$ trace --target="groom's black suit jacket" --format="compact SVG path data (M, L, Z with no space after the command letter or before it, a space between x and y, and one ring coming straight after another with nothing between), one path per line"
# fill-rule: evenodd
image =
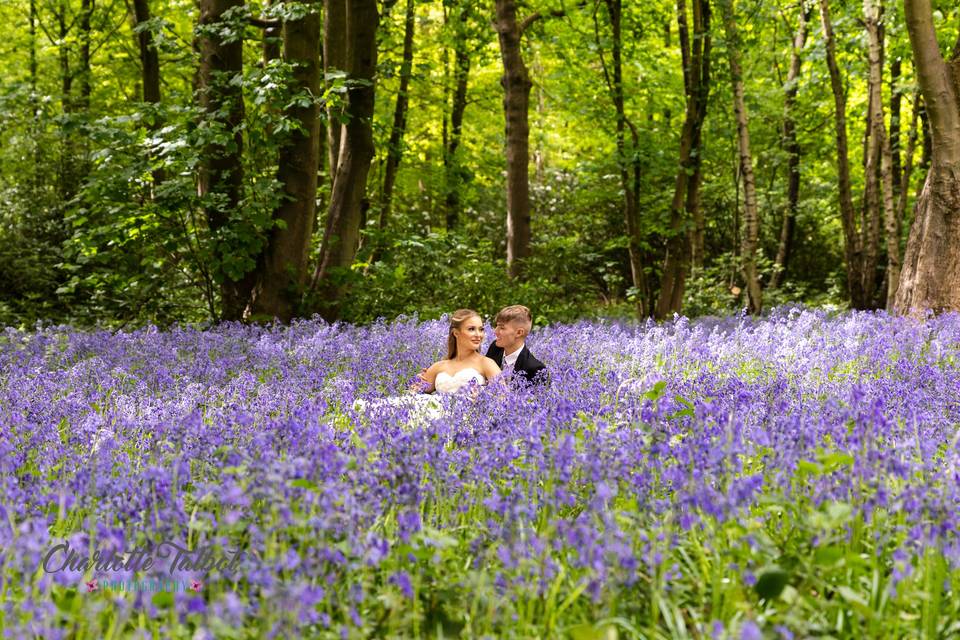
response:
M514 372L523 376L528 382L534 383L546 380L545 365L534 356L525 345L521 351L514 365ZM489 347L486 356L494 360L501 369L503 368L503 362L504 350L496 345L495 341Z

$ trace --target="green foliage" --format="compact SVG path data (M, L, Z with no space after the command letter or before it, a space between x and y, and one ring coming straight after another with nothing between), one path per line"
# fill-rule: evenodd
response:
M220 283L250 273L270 231L279 195L276 150L299 125L283 115L284 108L315 101L334 112L332 128L350 120L343 108L351 81L343 70L327 69L320 95L290 91L292 67L282 57L264 61L264 31L250 20L296 20L319 5L305 2L247 2L229 12L224 23L197 29L198 11L188 0L150 0L152 19L139 27L115 12L118 6L96 3L90 20L91 73L81 69L80 0L36 4L32 33L27 0L14 0L0 5L0 17L10 28L0 89L0 306L0 324L33 325L37 320L116 324L216 319L220 310ZM571 4L562 17L552 16L553 4L539 0L521 6L521 18L538 10L542 15L523 36L523 53L533 84L529 100L533 247L526 278L512 284L504 279L505 223L502 65L488 10L463 0L416 2L416 30L406 132L399 148L403 153L386 231L376 231L401 63L404 14L399 3L384 3L378 34L374 158L368 180L365 242L356 267L336 276L350 287L343 313L356 320L414 312L431 317L462 303L489 308L523 300L548 320L584 315L632 313L637 296L627 258L623 191L615 139L616 117L609 89L612 37L604 5ZM655 297L665 254L685 104L675 2L623 3L624 103L629 122L623 157L639 160L638 209L645 279ZM837 198L833 107L818 20L811 18L795 106L802 182L793 250L782 287L763 292L766 307L786 302L844 304L845 277ZM799 8L763 1L738 16L761 222L759 264L769 284L786 206L787 156L781 141L786 69ZM707 230L704 266L689 276L684 311L689 315L726 313L742 306L743 280L731 262L740 242L742 216L730 91L720 27L714 16L710 96L703 132L701 205ZM195 37L204 33L244 43L244 74L217 80L243 88L243 196L216 237L209 231L203 210L225 206L216 194L196 197L201 154L215 142L232 144L232 134L197 111ZM838 59L847 87L847 124L850 141L863 140L866 108L866 62L860 4L833 7ZM915 75L901 6L885 1L885 105L888 123L890 87L900 93L900 167L915 100ZM158 106L142 105L137 37L149 32L160 55L163 102ZM467 106L458 150L448 158L457 46L469 57ZM331 188L324 147L310 269L316 268ZM944 52L957 40L956 3L934 2L934 21ZM921 133L907 190L907 219L924 171ZM862 207L863 149L851 143L855 207ZM903 64L898 81L890 77L889 62L897 56ZM447 229L451 196L455 196L459 220ZM383 248L369 266L373 246Z

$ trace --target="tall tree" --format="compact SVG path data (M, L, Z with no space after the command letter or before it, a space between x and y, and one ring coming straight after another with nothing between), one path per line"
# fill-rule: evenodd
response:
M31 109L30 120L31 138L33 142L33 163L31 177L31 192L35 192L40 182L40 171L42 156L41 146L38 139L39 132L40 106L38 86L37 39L37 13L36 0L29 0L29 61L30 95L28 103Z
M844 249L847 273L847 284L851 305L855 308L865 308L867 304L862 285L862 243L858 230L852 195L846 122L846 95L836 58L836 44L829 9L828 0L819 0L820 17L825 41L826 58L834 101L834 117L838 182L838 192L841 220L844 236Z
M643 237L641 232L639 210L637 201L640 189L641 170L639 148L639 136L636 127L626 114L623 77L622 34L622 0L605 0L612 33L612 45L611 49L612 75L608 69L599 42L599 25L594 11L595 30L604 74L616 113L616 143L621 185L624 192L623 208L632 283L637 293L637 313L642 317L649 313L649 298L647 290L642 248ZM630 148L627 144L626 134L629 127Z
M446 24L453 28L454 62L454 85L450 105L449 128L445 117L443 129L444 153L443 157L445 194L446 224L448 231L456 228L459 223L461 204L460 192L463 173L458 152L461 142L463 120L467 104L467 92L471 61L471 56L467 24L472 20L471 3L467 0L461 0L454 4L450 13L446 19Z
M161 102L161 82L159 55L151 28L151 16L148 0L133 0L133 14L137 38L141 69L142 98L145 103L157 105ZM152 172L154 188L164 181L165 176L163 170L158 168ZM156 117L150 124L151 131L156 131L160 129L162 124Z
M412 72L415 19L414 0L406 0L404 19L404 35L399 87L395 103L393 122L389 139L384 177L380 198L379 228L383 231L387 227L390 216L394 186L402 155L403 138L406 128L409 99L408 91Z
M915 153L918 134L918 123L922 100L918 88L915 88L912 96L913 104L910 124L907 135L907 142L904 154L904 160L899 177L899 185L896 209L896 220L898 228L902 226L905 216L907 203L913 170L913 158Z
M144 102L155 104L159 103L161 99L161 92L159 54L155 44L154 34L150 27L151 15L149 7L149 0L133 0L133 9L141 67L142 97Z
M315 220L320 127L319 110L316 99L320 88L320 39L321 29L319 0L309 0L303 4L307 10L297 19L283 21L282 34L284 61L294 66L292 87L297 97L289 102L284 115L298 125L279 149L277 178L282 187L281 201L273 216L274 223L267 245L258 265L257 283L253 293L251 312L253 316L275 317L286 323L296 314L307 277L308 251Z
M866 180L870 197L865 199L871 209L865 226L870 230L869 250L865 254L864 277L864 292L872 298L878 298L891 308L899 280L900 266L900 240L894 201L893 156L889 139L887 135L883 110L882 81L884 58L882 19L882 7L879 0L863 0L864 23L867 34L869 70L868 78L870 150L868 151ZM885 277L887 288L875 294L876 257L881 215L881 209L886 242L887 261ZM878 198L877 191L882 193L882 198Z
M670 234L668 238L660 291L655 316L661 318L681 312L686 278L691 258L691 244L702 245L704 225L699 210L699 185L702 177L700 170L702 147L701 133L705 118L709 91L711 38L709 0L693 0L694 37L692 43L689 36L688 15L685 0L677 0L677 16L686 105L684 121L680 136L679 165L675 179L670 212ZM694 231L688 234L687 227L692 217L694 221ZM669 112L665 116L669 122Z
M348 0L346 4L346 49L350 86L347 93L347 121L342 128L340 148L327 218L328 222L321 248L320 258L312 287L319 287L321 300L319 310L325 317L334 318L339 315L342 287L336 282L338 269L348 268L353 262L357 248L367 177L374 152L372 126L374 107L374 76L377 58L376 33L379 20L376 0Z
M784 86L784 115L781 136L781 144L788 157L787 164L787 203L784 213L773 275L771 279L770 288L777 288L786 275L794 239L796 218L799 202L801 177L800 172L800 148L796 132L795 105L799 87L799 79L802 62L802 50L806 41L811 8L806 1L802 1L799 13L798 24L792 41L790 66Z
M944 59L938 45L930 0L904 0L905 15L918 80L929 119L932 142L931 165L921 194L917 202L914 222L911 229L894 308L900 313L921 314L927 311L960 310L960 217L956 216L960 208L960 36L954 46L949 61Z
M81 112L85 113L89 112L92 89L92 71L91 64L92 54L91 50L92 30L92 17L95 6L93 0L81 0L81 6L79 18L80 64L80 93L78 107Z
M882 79L883 59L882 42L880 34L880 6L876 0L863 0L864 25L867 37L868 76L867 87L868 97L864 157L864 193L861 222L861 244L863 248L861 278L865 308L874 307L877 293L876 280L880 251L881 207L880 167L882 160L882 150L885 134L882 95Z
M200 105L205 114L204 125L212 131L202 152L201 168L198 177L198 190L213 239L216 280L220 281L222 302L221 319L238 320L243 317L253 284L253 279L243 263L237 261L229 242L231 213L238 209L242 198L244 141L242 130L244 107L242 88L236 79L242 72L242 38L223 17L225 13L243 5L243 0L199 0L199 34L200 62L198 73L198 96Z
M496 0L496 20L494 25L498 35L503 71L501 82L504 92L504 110L505 118L507 197L506 240L507 247L506 256L510 277L520 276L522 269L522 261L530 255L531 230L529 183L529 98L532 82L522 56L521 45L522 36L531 25L543 16L538 12L532 13L518 23L516 0Z
M335 72L348 72L347 53L347 18L346 13L348 3L343 0L324 0L323 22L323 59L325 78ZM327 130L328 176L332 185L335 180L341 147L341 112L338 104L331 100L327 105Z
M741 271L746 283L750 313L759 313L762 308L762 289L760 284L756 261L759 231L759 212L757 201L749 134L749 120L744 98L744 89L741 58L741 45L734 10L734 0L720 0L723 17L734 104L734 110L737 127L740 173L743 184L744 195L743 232L741 248Z

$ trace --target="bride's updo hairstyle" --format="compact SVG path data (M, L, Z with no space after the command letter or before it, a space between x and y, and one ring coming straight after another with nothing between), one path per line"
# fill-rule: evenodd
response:
M447 343L448 349L446 359L450 360L457 356L457 340L453 330L460 328L468 319L475 317L480 318L478 313L470 309L458 309L450 317L450 324L448 334L448 339Z

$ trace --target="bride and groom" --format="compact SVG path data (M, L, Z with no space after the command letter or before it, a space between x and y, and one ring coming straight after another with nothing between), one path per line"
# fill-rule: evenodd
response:
M529 309L522 305L511 305L500 310L494 320L494 332L497 340L488 348L486 356L480 354L485 332L483 320L477 312L469 309L458 309L450 318L450 324L447 340L447 356L420 373L413 390L429 393L434 392L444 394L456 393L468 385L486 384L506 370L513 380L521 378L530 383L540 382L545 374L545 365L536 358L525 345L525 341L532 327L532 316Z

